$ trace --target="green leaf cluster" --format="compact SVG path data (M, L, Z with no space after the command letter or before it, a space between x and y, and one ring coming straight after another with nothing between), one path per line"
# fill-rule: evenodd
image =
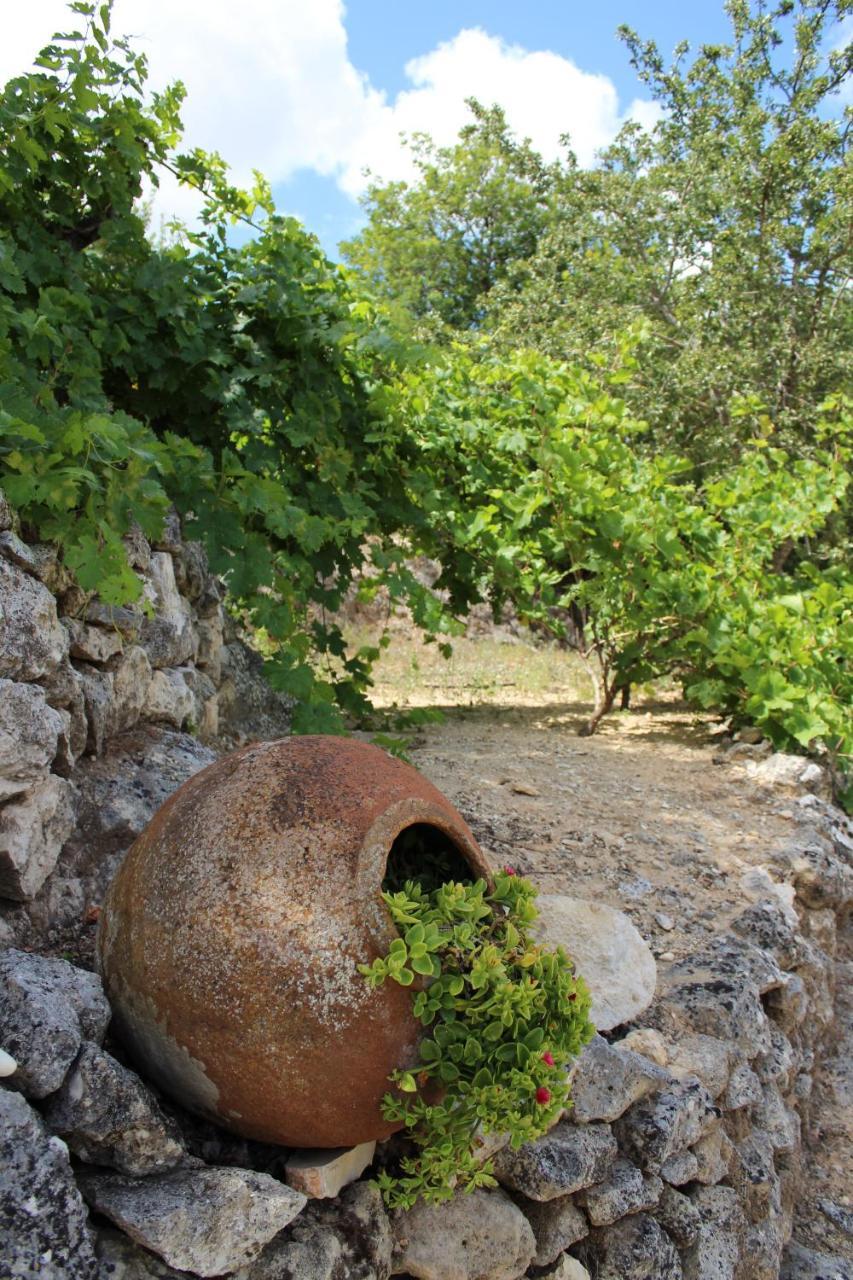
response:
M377 1181L389 1206L409 1207L420 1197L433 1204L448 1198L455 1192L495 1184L491 1164L477 1157L478 1145L487 1133L508 1134L514 1148L544 1133L559 1117L568 1102L567 1066L593 1034L588 990L562 949L548 950L534 941L532 929L537 917L534 886L510 870L498 874L491 892L485 882L447 882L428 892L414 879L400 891L382 894L398 933L386 956L359 967L371 987L389 980L414 989L413 1012L425 1029L417 1064L390 1077L395 1089L384 1097L383 1114L387 1120L405 1127L414 1153L403 1155L398 1169L382 1170Z
M232 609L263 643L272 679L299 700L295 728L318 731L342 727L342 714L364 711L372 652L347 653L340 631L328 621L355 575L366 566L395 598L411 596L423 621L435 619L435 603L405 567L401 534L422 520L405 481L419 461L400 426L386 411L383 388L404 355L376 322L375 312L296 221L279 215L260 176L251 192L236 189L217 155L179 154L181 86L147 96L145 58L110 33L110 5L73 4L79 28L54 38L32 72L9 82L0 97L0 481L27 527L59 544L80 585L115 603L133 601L141 588L126 559L122 538L134 524L154 538L171 503L179 508L187 535L204 540L213 570L226 580ZM168 171L204 195L199 227L152 239L147 233L139 198ZM236 222L244 228L240 244L231 232Z

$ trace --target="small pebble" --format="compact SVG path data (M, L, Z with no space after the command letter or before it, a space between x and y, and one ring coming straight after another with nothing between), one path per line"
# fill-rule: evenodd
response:
M17 1063L15 1059L6 1052L0 1049L0 1077L7 1077L12 1075L17 1069Z
M661 929L668 931L672 931L675 927L675 922L672 917L664 913L656 913L654 918Z
M672 951L667 951L660 954L659 959L666 961L672 961L675 959L675 955Z

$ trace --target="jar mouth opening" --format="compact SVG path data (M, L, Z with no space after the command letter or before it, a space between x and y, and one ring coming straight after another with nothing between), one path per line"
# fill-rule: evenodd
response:
M407 881L414 881L427 893L450 881L471 884L478 878L478 874L465 850L447 831L432 823L420 821L409 824L401 829L393 840L387 856L382 882L382 891L395 893L402 891Z

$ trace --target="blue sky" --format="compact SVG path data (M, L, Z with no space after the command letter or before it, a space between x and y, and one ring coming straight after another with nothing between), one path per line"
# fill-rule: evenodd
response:
M570 132L580 159L589 164L629 115L647 123L655 118L647 90L637 81L615 32L622 21L657 41L667 54L682 37L694 44L724 40L729 29L720 1L626 0L579 4L576 0L442 0L406 6L380 0L243 0L239 7L226 0L115 0L113 26L148 53L154 87L179 77L187 83L186 142L221 151L241 181L257 167L270 177L279 207L302 218L330 253L361 224L358 197L365 188L364 168L385 177L410 177L412 170L398 133L425 129L443 143L452 141L465 118L464 97L473 94L486 103L500 100L515 131L528 135L549 158L559 153L559 134ZM63 0L30 0L5 12L0 78L24 70L36 49L68 21ZM193 217L193 197L166 181L157 197L157 214Z

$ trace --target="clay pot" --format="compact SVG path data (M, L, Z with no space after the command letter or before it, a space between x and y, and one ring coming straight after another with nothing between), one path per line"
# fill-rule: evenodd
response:
M338 1147L388 1135L379 1107L392 1069L412 1066L422 1029L411 1013L411 991L388 981L372 992L356 967L386 953L397 933L379 893L390 850L401 831L422 824L448 838L474 875L490 879L489 867L466 823L445 797L415 770L362 741L329 737L298 737L248 746L221 759L186 782L162 807L129 851L105 898L98 943L101 968L118 1030L142 1070L178 1102L245 1136L291 1146Z

